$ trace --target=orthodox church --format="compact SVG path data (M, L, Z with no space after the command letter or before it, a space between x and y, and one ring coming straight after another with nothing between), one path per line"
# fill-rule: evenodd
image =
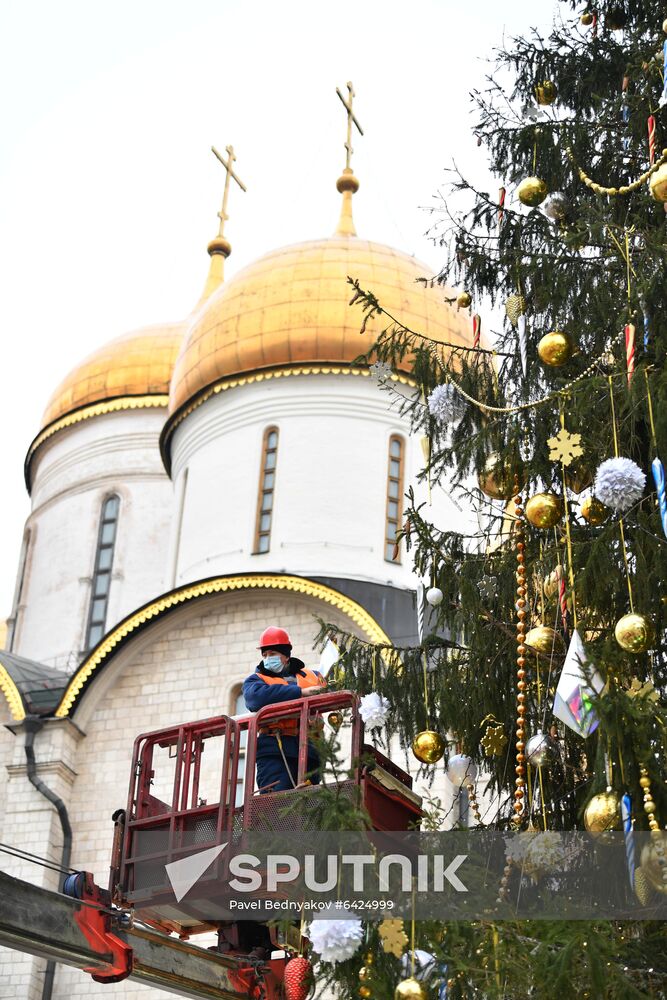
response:
M445 302L446 291L421 281L429 268L399 250L364 239L356 234L351 203L359 185L350 165L351 102L348 111L347 165L337 182L342 210L334 234L271 251L224 281L224 264L232 249L224 231L230 185L238 182L232 147L227 147L225 192L218 235L208 245L209 271L201 297L187 318L134 331L96 349L58 385L46 406L41 427L26 451L25 480L31 499L5 647L0 653L0 840L55 865L91 871L106 886L112 835L111 813L126 801L133 742L138 734L176 723L242 711L241 682L255 667L259 634L269 624L287 627L297 656L318 665L313 643L320 617L372 641L416 642L415 577L404 551L394 552L404 493L415 481L423 463L421 445L366 367L355 362L382 329L375 320L360 334L361 312L349 304L351 275L407 326L446 344L470 344L469 319ZM42 958L0 950L0 996L30 1000L99 995L168 996L135 984L99 985L77 970L59 965L50 984ZM2 869L35 884L57 888L59 873L25 859L3 856ZM450 524L460 516L444 490L433 490L432 520ZM413 391L408 374L391 375L402 391ZM38 788L26 768L26 746L34 757Z

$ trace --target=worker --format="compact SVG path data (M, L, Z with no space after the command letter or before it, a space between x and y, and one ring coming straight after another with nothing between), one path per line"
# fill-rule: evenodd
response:
M243 694L247 708L254 713L268 705L281 703L320 693L326 688L326 681L318 671L308 669L300 659L293 657L291 640L286 630L277 626L269 626L261 635L258 648L262 657L254 672L243 683ZM298 739L299 719L293 717L269 721L259 729L256 752L256 769L257 785L261 793L292 789L297 785L299 743ZM318 751L313 743L308 741L306 777L310 784L318 784L320 780Z

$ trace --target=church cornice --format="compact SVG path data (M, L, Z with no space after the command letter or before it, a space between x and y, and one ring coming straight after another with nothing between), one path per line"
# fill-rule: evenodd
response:
M391 640L373 617L356 601L328 586L303 577L277 574L264 574L256 573L211 578L172 590L132 613L112 629L90 653L73 675L55 712L56 717L65 718L75 711L78 699L99 670L114 656L130 637L184 603L222 593L253 589L280 590L315 598L341 611L374 643L391 645Z
M67 414L51 423L41 430L30 444L24 463L24 475L27 491L31 492L32 482L31 469L33 460L38 450L59 431L69 428L89 419L109 413L138 409L153 408L168 408L168 396L164 394L152 394L137 396L122 396L88 405Z
M235 388L272 379L286 378L292 376L344 375L362 377L370 377L370 369L366 367L336 363L307 363L298 365L269 368L241 375L236 375L220 379L201 390L195 397L169 417L160 436L160 450L166 471L171 476L171 440L175 431L182 421L214 395ZM395 373L390 377L392 381L413 387L417 384L412 378L400 373Z

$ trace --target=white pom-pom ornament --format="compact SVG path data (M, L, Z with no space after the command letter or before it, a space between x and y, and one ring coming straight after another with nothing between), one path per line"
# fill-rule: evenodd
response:
M435 387L429 395L427 401L430 414L440 423L447 425L461 417L463 409L463 403L456 389L450 384L445 383Z
M475 781L477 774L477 768L469 756L461 754L457 754L450 757L447 768L446 774L450 781L457 787L470 784Z
M442 603L444 595L441 589L437 587L431 587L426 593L426 599L429 605L436 607Z
M642 497L646 481L646 475L636 463L624 456L605 460L597 469L593 491L595 497L612 510L618 513L625 513Z
M383 696L374 691L360 698L359 709L359 713L364 723L365 729L370 730L382 727L386 723L390 706L390 702Z
M339 920L317 919L311 922L307 935L315 952L326 962L338 962L345 961L356 953L362 942L364 934L362 923L359 919Z

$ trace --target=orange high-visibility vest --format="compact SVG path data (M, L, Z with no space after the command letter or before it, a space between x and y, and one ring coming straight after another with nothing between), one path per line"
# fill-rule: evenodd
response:
M282 735L297 736L299 729L299 720L294 718L272 720L260 728L259 733L271 733L278 732ZM299 672L294 676L300 689L316 686L326 687L326 680L317 672L304 667L302 676ZM258 674L268 684L279 684L286 685L290 682L281 675ZM311 724L311 731L322 727L316 724Z

